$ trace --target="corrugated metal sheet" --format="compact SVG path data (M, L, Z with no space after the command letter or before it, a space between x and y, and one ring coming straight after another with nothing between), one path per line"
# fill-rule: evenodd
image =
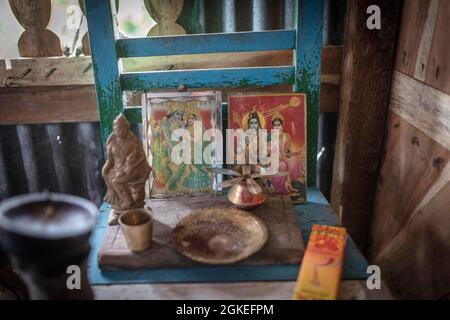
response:
M46 190L74 194L87 198L99 205L105 192L105 186L101 176L101 167L104 162L98 123L88 123L67 124L0 126L0 199L19 194ZM188 32L225 32L293 28L293 0L185 0L184 9L179 21ZM326 8L324 43L342 44L343 20L345 9L345 0L328 0ZM320 162L326 159L327 164L319 165L319 177L323 171L328 175L332 167L335 126L332 114L321 118L320 140L327 152ZM321 179L317 179L326 185L330 183ZM194 24L192 17L197 17ZM137 133L140 128L134 128ZM319 151L322 146L319 142Z
M63 124L0 126L0 147L1 151L0 164L0 189L2 198L22 193L43 191L44 190L74 194L90 199L96 203L100 203L105 190L104 184L101 178L101 167L104 161L100 138L99 123L80 123L78 124Z

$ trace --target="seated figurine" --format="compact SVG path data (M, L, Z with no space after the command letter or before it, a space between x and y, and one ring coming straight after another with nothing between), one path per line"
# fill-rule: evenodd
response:
M102 171L102 175L105 179L107 190L104 200L110 203L112 208L109 219L109 225L117 225L120 214L129 209L144 207L145 190L144 190L146 181L151 171L151 168L146 159L144 151L139 140L130 129L130 125L122 113L114 120L113 127L113 131L107 141L107 159Z

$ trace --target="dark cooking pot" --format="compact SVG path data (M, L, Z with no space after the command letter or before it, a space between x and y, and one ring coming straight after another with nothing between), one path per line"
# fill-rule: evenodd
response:
M90 250L89 239L95 224L97 209L92 203L84 199L69 195L49 193L38 193L14 197L3 201L0 205L0 240L3 250L9 255L11 263L26 284L32 299L87 299L92 298L92 291L87 279L87 260ZM68 287L68 277L77 272L78 279L70 283L79 283L80 287Z

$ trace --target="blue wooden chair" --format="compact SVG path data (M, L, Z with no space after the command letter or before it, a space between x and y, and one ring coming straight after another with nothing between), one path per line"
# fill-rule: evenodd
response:
M117 115L123 112L131 123L141 122L141 108L124 108L122 95L123 91L159 89L173 89L183 85L189 88L233 88L293 84L293 92L303 92L307 94L307 153L308 186L315 186L315 179L318 129L321 59L324 0L296 0L296 16L295 29L288 30L187 35L164 37L153 37L126 39L118 39L113 14L116 10L114 1L106 0L85 0L90 42L94 71L102 136L104 145L112 129L112 122ZM292 65L286 66L165 71L139 72L122 72L119 67L119 58L227 52L264 51L270 50L294 50ZM315 188L308 192L310 204L303 206L297 206L295 209L301 219L303 236L308 239L312 223L319 223L335 225L339 224L338 218L327 205L326 201ZM188 280L182 270L167 270L169 281L199 281L244 280L236 270L228 269L228 273L235 276L226 276L216 267L215 271L203 270L199 273L189 272ZM253 268L253 280L291 280L297 277L298 266L272 266L272 268ZM364 276L362 272L367 263L351 240L348 245L346 265L344 269L344 276L356 278ZM122 272L120 276L113 276L116 282L137 281L145 282L160 281L163 273L150 272ZM110 283L107 277L99 274L94 261L91 265L93 275L90 280L95 283ZM100 210L106 210L106 203Z

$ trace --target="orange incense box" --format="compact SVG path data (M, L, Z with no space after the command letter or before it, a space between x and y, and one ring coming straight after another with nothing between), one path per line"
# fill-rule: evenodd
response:
M302 263L292 299L297 300L333 300L337 298L342 272L347 234L345 228L320 225L314 225L309 240L305 254Z

